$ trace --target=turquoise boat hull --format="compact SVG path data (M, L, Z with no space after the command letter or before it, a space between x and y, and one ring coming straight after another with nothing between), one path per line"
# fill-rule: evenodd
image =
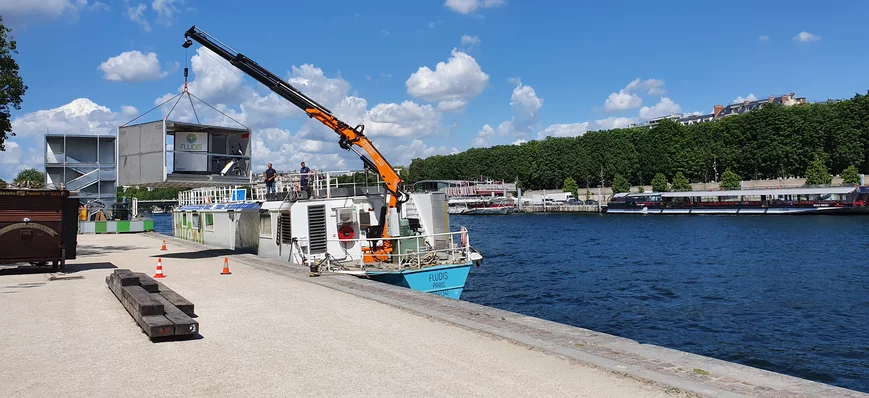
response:
M367 276L373 280L428 293L439 295L459 300L473 262L468 263L437 266L416 270L390 271L366 271Z

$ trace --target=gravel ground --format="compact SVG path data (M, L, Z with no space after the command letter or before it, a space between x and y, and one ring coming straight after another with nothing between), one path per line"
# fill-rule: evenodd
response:
M160 242L142 235L79 235L79 258L70 262L64 275L29 268L0 269L0 396L304 396L547 397L670 397L683 394L565 359L359 297L241 264L230 264L232 275L221 276L223 257L199 256L176 246L165 252L159 250ZM164 284L194 303L202 338L195 340L151 343L105 284L104 277L117 267L154 274L157 256L163 256Z

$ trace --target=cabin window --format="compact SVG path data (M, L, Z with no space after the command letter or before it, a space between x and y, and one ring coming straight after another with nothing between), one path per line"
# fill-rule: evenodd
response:
M193 213L191 218L192 224L192 229L196 230L200 230L200 218L198 213Z
M205 216L205 230L210 231L214 231L214 225L213 214L211 213L206 213Z
M260 213L260 237L272 237L271 220L271 215L268 213Z

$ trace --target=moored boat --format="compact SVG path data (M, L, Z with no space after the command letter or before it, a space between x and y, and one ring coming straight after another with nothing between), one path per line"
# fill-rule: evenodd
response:
M840 187L819 187L730 190L673 192L629 193L621 193L614 195L608 202L607 213L614 214L742 214L759 215L782 214L869 214L869 187L842 186Z
M386 213L388 238L383 239L378 234L382 229L378 215L387 210L382 187L340 186L328 173L312 173L310 191L300 190L290 174L287 185L277 187L278 193L265 194L262 184L254 190L249 200L245 189L234 187L198 188L179 193L179 207L173 211L173 232L180 238L279 260L309 268L313 274L323 272L344 273L452 298L459 299L470 269L482 262L482 255L469 244L468 230L451 232L445 195L441 193L411 193L409 199L398 210Z

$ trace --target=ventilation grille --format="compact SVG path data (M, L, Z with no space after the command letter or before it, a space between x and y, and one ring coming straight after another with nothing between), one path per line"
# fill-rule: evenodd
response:
M326 214L325 205L321 205L317 206L308 206L308 225L309 247L310 253L315 254L325 253L327 248Z
M281 214L278 219L278 224L277 228L281 243L286 244L290 244L292 240L292 231L291 226L290 215L285 214Z

